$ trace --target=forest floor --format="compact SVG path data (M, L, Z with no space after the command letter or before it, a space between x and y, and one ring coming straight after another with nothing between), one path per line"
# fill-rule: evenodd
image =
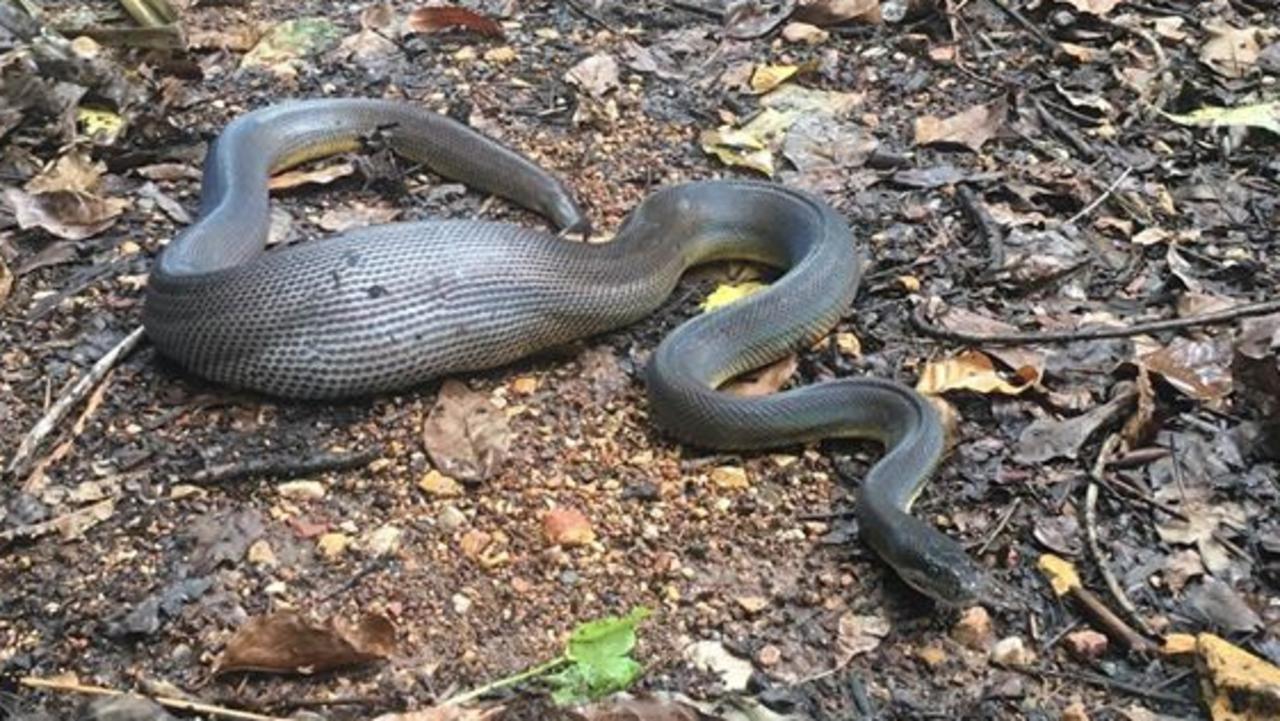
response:
M0 466L0 712L26 718L164 718L151 707L118 717L71 690L95 687L186 699L266 717L427 720L493 718L693 719L691 703L713 719L871 718L1148 719L1205 717L1233 682L1217 675L1206 646L1221 638L1258 658L1257 679L1280 663L1280 314L1263 315L1280 279L1280 9L1271 0L909 3L905 20L873 23L873 2L738 2L733 9L689 2L468 2L463 13L423 5L270 1L179 6L180 48L171 28L74 41L69 64L30 54L31 39L0 32L0 188ZM201 161L209 143L236 115L289 98L395 97L450 115L523 152L566 180L604 238L654 188L699 178L768 176L819 194L848 219L872 259L855 305L827 339L756 379L767 390L858 374L895 378L935 396L954 412L954 447L913 511L955 538L1025 601L1012 608L942 609L912 592L860 542L849 511L875 446L831 442L779 453L712 454L672 442L649 423L641 369L658 342L713 292L768 277L752 266L725 263L690 274L663 309L633 326L494 370L367 401L305 404L247 394L198 380L141 342L28 453L18 446L56 400L139 325L148 264L198 212ZM273 242L298 242L359 225L434 217L489 218L538 225L545 221L373 149L373 153L316 161L280 179L273 200ZM651 612L637 627L635 701L557 712L544 693L566 682L547 677L497 690L462 712L438 703L558 657L575 627L639 607ZM41 21L72 39L86 28L132 28L117 4L47 2ZM1105 617L1073 593L1056 596L1043 569L1055 556L1073 564ZM1097 331L1165 320L1167 327L1097 336ZM998 340L1015 332L1066 334L1039 342ZM1189 114L1209 106L1242 109L1214 120ZM96 62L104 74L54 76ZM1184 654L1158 647L1191 636Z

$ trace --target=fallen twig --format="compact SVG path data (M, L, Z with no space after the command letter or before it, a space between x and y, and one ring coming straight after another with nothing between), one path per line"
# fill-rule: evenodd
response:
M183 699L163 696L143 695L103 687L86 685L68 681L32 677L28 676L19 680L20 685L32 688L64 692L80 693L89 695L115 697L137 696L143 698L147 698L164 707L224 718L239 719L246 721L289 721L283 717L270 716Z
M957 195L968 218L976 227L988 250L988 273L996 273L1005 268L1006 254L1003 231L983 204L979 202L974 192L963 183L957 186Z
M1041 45L1054 56L1059 50L1058 44L1036 25L1026 18L1022 13L1012 6L1005 0L991 0L994 5L1039 41Z
M1095 464L1091 470L1091 480L1086 489L1086 497L1083 512L1087 546L1104 581L1116 602L1125 613L1131 623L1147 636L1154 635L1113 573L1100 547L1097 528L1096 508L1098 495L1098 486L1102 481L1107 460L1119 445L1121 437L1117 434L1112 434L1102 445Z
M1094 674L1070 672L1039 668L1017 669L1026 674L1069 679L1078 681L1110 690L1117 690L1142 698L1186 705L1195 705L1197 701L1173 694L1165 693L1145 687Z
M123 357L127 356L141 341L144 335L144 329L139 327L130 333L95 363L86 374L68 390L61 395L21 442L9 464L6 472L12 476L22 476L29 472L32 454L61 421L71 409L85 397Z
M1280 300L1269 300L1237 306L1224 310L1181 318L1132 324L1124 327L1114 328L1099 328L1041 332L984 334L953 330L941 327L925 319L921 307L911 314L912 323L918 331L932 337L944 340L975 345L1013 345L1043 343L1057 343L1130 337L1142 334L1201 326L1224 324L1243 318L1280 312Z
M1065 222L1066 226L1073 224L1087 216L1110 197L1123 181L1133 172L1133 166L1128 166L1105 190L1105 191Z
M382 449L376 446L365 450L349 453L328 453L305 458L254 458L243 462L222 464L194 473L186 482L196 485L210 485L238 481L253 477L266 476L286 479L328 471L348 470L365 466L382 455Z

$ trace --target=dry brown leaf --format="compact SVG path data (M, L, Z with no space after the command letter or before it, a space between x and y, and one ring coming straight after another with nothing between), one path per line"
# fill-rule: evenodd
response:
M483 708L448 704L399 713L385 714L377 717L372 721L486 721L500 717L505 707L501 706L494 706Z
M1191 340L1183 337L1178 337L1166 347L1141 356L1139 362L1152 372L1162 377L1182 393L1198 401L1210 403L1220 402L1230 394L1233 386L1231 374L1232 346L1228 339Z
M94 236L112 226L124 210L129 207L129 201L117 198L104 198L84 192L71 190L43 192L33 194L14 188L7 188L3 195L9 205L20 228L25 229L39 227L58 237L68 240L81 240Z
M358 203L352 206L343 208L334 208L327 210L317 219L316 223L321 229L331 232L341 232L360 227L389 223L399 216L401 210L388 206L374 206Z
M619 86L619 67L615 58L607 53L597 53L582 60L565 73L564 80L584 90L598 99Z
M839 24L848 21L853 21L869 24L878 24L882 21L880 5L880 0L801 0L792 16L796 20L819 26Z
M501 25L494 20L467 9L459 7L429 7L416 9L408 16L406 26L414 32L430 33L456 29L460 29L488 37L502 38L504 34Z
M480 482L490 478L507 456L510 442L510 432L505 414L491 403L485 395L471 391L461 382L447 379L441 387L436 402L424 424L423 435L425 447L434 464L441 472L458 480Z
M977 153L985 143L997 134L1003 125L1007 110L1007 103L1001 99L991 103L976 106L962 112L943 119L932 116L917 117L915 124L915 141L917 145L949 145L966 147Z
M1068 56L1080 63L1085 64L1101 61L1105 56L1101 51L1085 46L1067 42L1061 42L1058 47Z
M954 390L967 390L985 394L1019 395L1035 385L1040 379L1035 369L1024 367L1018 370L1012 381L999 372L989 356L979 351L970 350L948 359L927 363L915 388L923 394L935 395Z
M1253 71L1259 55L1258 29L1252 26L1241 29L1229 25L1217 23L1210 23L1205 25L1210 34L1209 40L1201 47L1200 59L1213 70L1224 77L1233 78L1241 78Z
M348 162L341 162L316 168L292 170L275 175L268 181L268 189L275 191L288 189L308 184L328 184L338 179L352 175L355 171L355 164Z
M749 85L752 91L757 94L766 93L776 88L784 82L797 74L800 69L800 65L788 64L786 65L760 65L755 68L750 78Z
M1155 395L1148 370L1143 366L1139 366L1135 384L1135 388L1138 394L1133 414L1127 419L1121 430L1121 435L1131 448L1145 447L1154 438L1160 427L1156 414Z
M33 194L57 191L75 191L83 193L94 193L100 188L102 175L107 171L105 163L92 161L86 152L72 152L63 156L24 186L26 191Z
M740 396L762 396L776 392L784 386L794 375L798 367L798 357L794 352L762 368L745 375L726 384L722 390Z
M588 721L700 721L704 718L696 708L670 699L648 698L621 698L597 702L575 710Z
M323 622L306 618L296 612L282 612L250 619L228 642L215 666L215 675L240 671L255 671L273 673L312 673L365 663L389 657L395 651L395 628L385 616L372 613L364 614L356 624L349 625L337 620Z

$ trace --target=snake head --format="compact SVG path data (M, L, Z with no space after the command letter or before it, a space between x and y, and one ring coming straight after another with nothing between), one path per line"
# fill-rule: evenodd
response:
M913 564L897 566L895 569L902 580L914 589L947 607L966 607L989 601L994 581L984 569L977 565L959 545L944 537L945 543L931 543L932 538L920 538L921 546L928 546Z

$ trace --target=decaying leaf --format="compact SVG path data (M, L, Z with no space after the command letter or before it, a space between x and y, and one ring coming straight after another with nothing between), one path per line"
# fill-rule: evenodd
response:
M967 390L985 394L1019 395L1039 382L1039 375L1034 369L1026 368L1018 369L1011 380L997 370L990 357L980 351L969 350L951 358L928 363L922 371L916 389L922 393L933 395L956 390Z
M1003 125L1008 106L1003 98L994 102L976 106L943 119L932 116L917 117L915 124L915 143L922 146L929 145L962 146L976 152L980 151L982 146L999 132Z
M727 4L724 13L724 32L727 37L737 40L746 40L760 37L772 31L791 16L796 5L796 0L781 0L777 2L761 2L757 0L738 0Z
M880 615L862 615L851 613L844 613L839 620L836 640L837 656L837 666L847 665L854 657L875 650L891 629L888 619Z
M373 721L485 721L501 718L505 707L501 706L480 707L451 704L443 704L437 706L400 713L383 714L373 719Z
M1220 402L1232 392L1232 381L1230 371L1232 360L1232 347L1229 339L1192 340L1179 336L1167 346L1140 357L1139 362L1153 373L1159 375L1185 395L1201 402L1211 403Z
M338 620L320 621L309 619L295 612L281 612L250 619L228 642L215 666L215 675L241 671L253 671L273 673L312 673L366 663L388 657L395 651L395 628L385 616L372 613L365 614L354 624L347 624Z
M326 185L338 179L352 175L356 169L354 164L349 162L339 162L314 168L289 170L273 176L268 182L268 189L276 191L288 189L310 184Z
M351 60L375 70L397 56L401 51L394 38L401 36L405 29L405 22L398 18L394 7L384 2L363 8L360 15L360 30L343 39L335 53L338 59Z
M881 21L880 0L800 0L792 17L797 20L819 26L840 24L849 21L876 24Z
M597 53L580 61L564 74L564 80L580 88L596 98L600 98L619 86L619 66L615 58L607 53Z
M112 226L130 203L124 199L101 196L102 176L106 170L105 163L93 161L84 151L74 151L63 156L26 184L25 189L5 188L4 197L21 229L40 227L58 237L69 240L80 240L94 236Z
M674 700L648 697L649 698L614 698L584 707L576 710L584 717L585 721L702 721L702 717L697 708Z
M723 163L748 168L771 176L776 172L774 154L783 144L791 127L801 118L812 116L827 122L839 120L861 102L861 95L817 90L799 87L793 84L784 84L761 98L762 110L746 123L738 127L727 124L702 133L699 140L705 152L714 155Z
M693 643L684 649L683 654L686 660L696 668L718 674L726 690L732 691L745 689L752 673L752 666L751 662L734 655L721 643L711 640L704 640Z
M408 28L414 32L429 33L460 29L487 37L502 38L504 34L501 25L494 20L462 7L451 6L419 8L410 13L406 23Z
M1255 632L1263 626L1263 621L1234 588L1225 582L1212 576L1205 576L1200 583L1187 591L1185 602L1189 615L1207 622L1217 629L1229 634L1245 634Z
M1041 463L1056 458L1077 459L1080 447L1104 425L1117 420L1132 406L1137 397L1137 390L1130 386L1116 395L1111 401L1084 414L1063 420L1048 418L1037 419L1025 428L1019 437L1016 449L1016 456L1020 462L1028 465Z
M1234 107L1203 107L1186 114L1164 114L1166 118L1182 125L1201 127L1250 127L1264 129L1280 136L1280 101L1271 101Z
M1201 48L1200 58L1206 65L1219 74L1229 78L1241 78L1253 71L1260 51L1258 40L1258 27L1237 28L1223 23L1206 23L1206 29L1210 32L1210 37Z
M1225 721L1264 721L1276 719L1276 710L1280 703L1277 689L1280 689L1280 668L1212 634L1203 633L1196 636L1197 668L1201 679L1205 700L1213 719Z
M280 76L291 77L297 74L299 60L319 54L337 45L341 37L341 30L331 21L322 17L304 17L285 21L271 28L241 60L241 68L261 68Z
M364 226L377 225L388 223L396 219L400 214L400 209L391 206L375 205L367 205L360 202L348 207L327 209L316 221L316 225L322 229L331 232L341 232Z
M436 402L424 424L423 433L425 447L432 461L441 472L458 480L481 482L491 477L507 456L510 442L510 432L506 416L482 394L473 392L457 380L447 380L442 384Z
M1165 517L1156 523L1156 530L1162 541L1171 544L1195 546L1199 551L1204 566L1212 573L1222 573L1230 567L1231 559L1230 552L1217 537L1218 533L1229 533L1230 526L1239 526L1245 522L1247 516L1239 504L1212 498L1211 492L1202 485L1188 486L1181 490L1172 484L1158 489L1154 495L1157 500L1178 507L1189 520L1183 520L1173 517Z

